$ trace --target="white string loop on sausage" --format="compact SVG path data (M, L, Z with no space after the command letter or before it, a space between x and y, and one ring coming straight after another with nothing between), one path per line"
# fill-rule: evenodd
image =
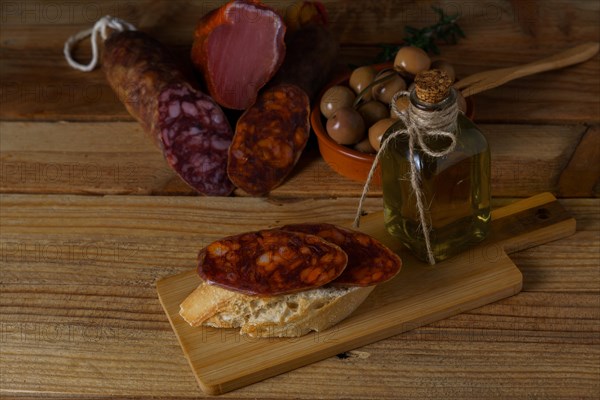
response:
M82 71L87 72L94 70L98 63L99 55L97 39L98 32L100 32L102 39L106 40L108 36L107 29L110 28L116 31L135 30L137 29L131 24L121 19L107 15L97 21L92 28L82 31L72 36L65 42L64 49L64 53L66 60L72 68ZM92 54L92 59L89 64L80 64L74 60L71 53L74 45L89 36L91 36Z

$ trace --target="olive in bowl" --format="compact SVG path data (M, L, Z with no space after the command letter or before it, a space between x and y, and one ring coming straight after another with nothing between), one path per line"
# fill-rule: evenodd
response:
M327 121L326 128L328 135L337 143L343 145L353 145L362 141L365 136L365 123L358 111L351 107L345 107L337 110Z
M322 114L327 118L331 118L337 110L346 107L352 107L356 97L352 90L349 87L337 85L331 87L325 91L320 100L320 109Z
M333 170L345 177L364 184L368 176L375 158L374 149L367 136L367 132L372 125L372 120L365 124L364 138L352 145L343 145L336 142L327 132L327 120L321 112L321 95L311 111L311 125L317 137L320 152L323 158ZM335 79L326 86L323 94L333 86L348 86L351 72ZM470 97L466 99L466 116L472 119L473 115L473 104ZM393 63L387 63L372 66L377 72L393 68ZM372 181L373 185L381 185L380 171L376 171ZM361 115L361 108L374 99L365 100L357 109ZM395 118L387 113L380 115L386 118ZM405 81L407 85L413 82ZM363 115L363 122L367 119Z

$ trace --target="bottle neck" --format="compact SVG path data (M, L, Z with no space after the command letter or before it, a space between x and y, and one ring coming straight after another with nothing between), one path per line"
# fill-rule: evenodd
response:
M411 105L422 111L441 111L447 109L457 103L457 93L454 88L450 88L448 95L444 99L437 103L429 103L421 101L418 97L414 88L410 93L409 98Z
M415 90L411 91L409 98L410 102L407 112L410 118L426 135L428 131L437 131L456 132L457 120L459 111L457 103L457 94L455 89L451 88L448 96L438 103L427 103L420 100L416 94Z

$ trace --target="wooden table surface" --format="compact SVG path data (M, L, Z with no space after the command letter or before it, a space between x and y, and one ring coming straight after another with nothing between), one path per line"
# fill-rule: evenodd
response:
M174 174L110 90L100 69L88 74L69 69L61 54L65 38L92 25L103 14L117 15L150 32L183 54L188 53L195 20L224 1L31 1L2 1L0 5L0 225L0 398L194 398L203 397L156 297L155 282L160 278L193 268L197 250L208 242L227 234L308 219L342 223L352 219L361 185L334 174L322 160L312 142L291 178L267 198L251 198L239 193L229 198L196 197ZM583 64L522 79L476 96L476 120L488 137L493 151L493 194L496 207L546 190L554 193L578 221L576 235L512 255L524 276L524 290L514 297L351 351L222 396L230 399L347 398L599 398L600 387L600 57ZM600 3L592 0L435 1L360 1L326 0L332 27L343 44L342 64L368 62L377 52L376 44L400 41L404 25L425 26L435 21L431 3L462 14L461 24L467 36L459 45L441 45L442 55L455 64L460 75L532 61L583 42L600 40ZM381 209L381 190L374 188L365 208L370 212ZM284 11L293 1L266 1ZM89 57L89 48L80 48L77 57Z

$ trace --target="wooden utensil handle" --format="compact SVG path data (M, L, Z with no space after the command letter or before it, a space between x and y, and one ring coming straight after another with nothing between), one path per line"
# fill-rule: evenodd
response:
M551 70L562 68L587 61L598 53L600 44L596 42L590 42L573 47L570 49L557 54L531 63L516 67L514 67L511 77L513 79Z
M542 72L558 69L583 62L588 60L598 53L600 46L599 42L589 42L574 47L570 49L554 55L534 62L519 66L488 71L472 75L454 84L456 89L464 89L462 94L466 97L474 94L497 87L512 80Z

